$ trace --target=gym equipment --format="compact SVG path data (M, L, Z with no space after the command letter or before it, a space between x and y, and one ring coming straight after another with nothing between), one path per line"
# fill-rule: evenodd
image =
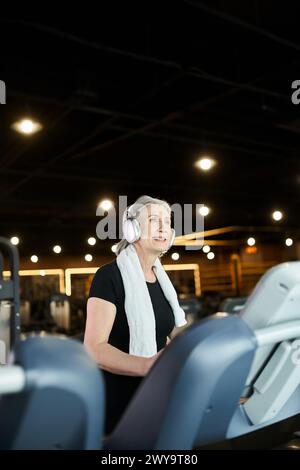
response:
M65 338L33 336L18 342L14 351L14 360L12 364L0 368L0 414L1 418L0 437L0 449L19 450L100 449L104 418L104 386L102 378L97 366L79 342Z
M54 320L59 328L63 329L64 332L69 332L71 328L71 315L70 304L68 296L64 294L53 294L50 298L50 312Z
M41 330L52 333L56 332L57 324L54 319L50 312L50 301L45 299L37 299L39 300L32 299L30 305L31 309L30 320L30 324L26 326L22 324L22 329L28 331L41 331Z
M27 300L21 300L20 306L21 322L21 327L29 327L31 318L31 305L29 301Z
M179 303L181 307L184 311L186 315L190 315L192 316L194 321L200 317L201 315L202 310L202 306L200 300L196 297L190 297L192 298L179 299Z
M224 300L220 306L220 311L232 314L236 314L241 312L246 302L247 298L248 297L229 297L225 299Z
M114 431L105 441L105 448L111 450L137 450L141 449L164 450L184 450L191 449L199 442L201 432L208 441L221 439L225 435L243 389L255 352L255 340L249 327L239 318L232 316L227 318L212 318L203 320L187 329L172 341L141 385Z
M263 276L248 299L241 315L213 316L197 323L175 338L166 349L140 386L116 428L105 442L105 449L154 449L171 450L189 449L241 437L246 448L248 439L262 440L265 432L267 437L273 425L277 430L281 428L290 436L300 427L300 356L299 352L300 324L300 261L278 265Z
M52 318L56 325L56 328L54 328L54 332L62 332L69 335L73 336L76 334L81 334L84 328L85 318L86 302L81 299L74 299L64 294L58 293L50 295L50 299L49 308L51 318Z
M187 450L229 441L240 441L246 449L249 441L256 448L268 441L268 447L278 445L279 433L287 442L300 427L300 345L300 262L283 263L273 268L264 275L248 299L240 315L214 315L198 322L179 335L170 343L141 384L113 433L103 441L105 450ZM95 363L91 360L78 341L56 338L33 338L15 344L13 365L0 367L0 414L1 418L0 447L8 449L57 449L100 448L104 405L103 384ZM270 432L275 429L276 438L270 440Z
M10 350L14 347L19 338L20 328L20 307L19 284L19 279L18 275L19 267L19 257L17 248L6 239L0 236L0 364L4 364L7 362ZM4 262L4 254L8 259L8 268L11 274L9 280L3 280Z
M186 316L186 320L187 322L185 326L174 330L171 335L171 338L174 338L176 334L177 334L187 328L194 323L200 319L203 313L202 305L200 301L197 297L192 298L180 299L179 300L179 304L184 311Z
M62 337L45 337L44 331L41 337L34 334L25 339L20 339L20 317L19 280L18 275L19 263L18 250L7 240L0 236L0 351L2 364L8 364L0 366L0 414L1 418L0 437L0 449L40 450L55 449L100 449L103 430L105 401L103 379L96 364L79 342ZM10 280L3 280L3 270L4 266L2 252L9 255L11 276Z

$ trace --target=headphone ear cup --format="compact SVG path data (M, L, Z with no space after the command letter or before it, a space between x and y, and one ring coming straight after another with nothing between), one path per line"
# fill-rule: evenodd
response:
M126 240L128 243L132 243L132 241L134 237L134 232L132 224L132 221L128 219L125 219L123 223L123 235Z
M136 241L140 238L141 232L140 226L139 222L135 219L125 219L123 223L123 235L125 239L126 239L128 243L132 243Z
M172 230L172 232L169 244L168 249L170 249L174 242L176 234L174 229L170 229Z

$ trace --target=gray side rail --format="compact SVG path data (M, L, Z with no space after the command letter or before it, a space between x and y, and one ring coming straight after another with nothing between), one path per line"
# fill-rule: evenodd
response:
M10 321L10 349L14 348L15 344L19 339L20 329L20 304L19 281L19 256L18 249L7 239L3 237L0 237L0 271L1 269L0 278L0 300L11 300L13 305ZM9 256L9 267L11 274L10 280L3 280L3 254Z

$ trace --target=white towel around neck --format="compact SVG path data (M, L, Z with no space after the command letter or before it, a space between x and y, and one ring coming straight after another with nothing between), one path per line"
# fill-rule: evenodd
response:
M136 356L151 357L157 353L155 318L152 303L138 255L134 246L130 243L117 257L117 264L121 274L124 286L125 294L125 310L129 327L130 342L129 345L129 353ZM186 324L185 314L178 301L177 294L168 276L163 268L158 257L154 264L155 274L164 294L172 309L175 321L175 326L179 327Z

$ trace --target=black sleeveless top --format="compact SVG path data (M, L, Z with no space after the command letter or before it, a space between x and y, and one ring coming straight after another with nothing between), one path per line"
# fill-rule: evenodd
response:
M89 297L95 297L103 299L113 303L116 307L116 314L108 343L126 353L129 353L129 329L125 309L125 293L122 278L116 260L114 261L99 268L94 277L92 283L90 290ZM106 423L105 430L106 434L110 433L121 416L141 381L142 377L125 376L111 373L106 371L102 371L105 377L106 393ZM154 282L146 282L150 296L154 312L156 325L156 333L157 351L165 347L168 336L174 328L175 324L173 312L168 302L165 297L158 281Z

